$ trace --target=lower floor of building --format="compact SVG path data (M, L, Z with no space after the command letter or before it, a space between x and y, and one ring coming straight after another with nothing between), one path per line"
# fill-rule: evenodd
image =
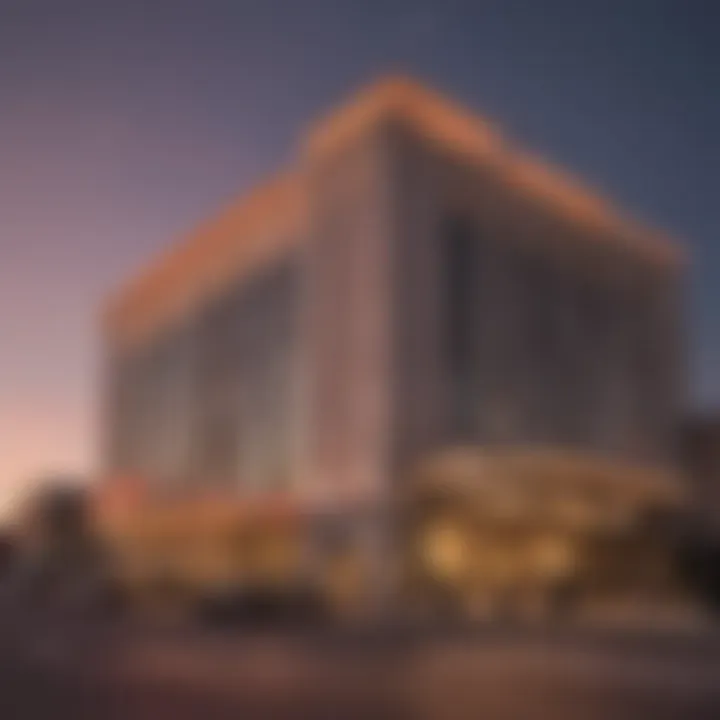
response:
M269 594L293 596L300 587L316 596L331 615L348 619L398 612L409 617L458 617L469 618L542 617L578 612L593 605L679 599L684 591L675 571L673 549L673 519L683 504L678 481L667 474L549 450L494 452L455 447L422 460L386 496L364 505L312 508L295 499L261 499L252 506L218 498L210 502L197 499L137 508L121 521L107 522L101 528L119 578L138 597L163 589L190 603L202 597L248 593L260 589Z

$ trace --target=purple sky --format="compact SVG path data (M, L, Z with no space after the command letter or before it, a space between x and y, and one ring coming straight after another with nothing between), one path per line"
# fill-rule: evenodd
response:
M720 49L716 41L720 10L716 0L325 0L102 0L0 0L0 500L39 470L91 468L93 462L97 306L107 290L183 231L287 160L302 126L359 85L386 71L406 71L428 81L505 126L509 134L577 174L647 221L683 238L693 255L690 302L693 402L712 406L720 401L720 329L714 315L720 299L720 247L717 242L720 105Z

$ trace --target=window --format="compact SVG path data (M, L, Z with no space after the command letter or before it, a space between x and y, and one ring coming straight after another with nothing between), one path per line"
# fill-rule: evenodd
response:
M473 321L474 315L477 254L476 243L470 228L464 224L455 221L449 228L446 247L446 277L448 310L447 319L447 345L449 366L452 374L467 375L473 364Z
M478 315L478 273L480 266L478 239L469 223L456 220L450 223L443 238L444 280L446 294L445 347L454 418L455 430L462 435L471 434L475 420L476 388L476 343L479 331L476 320Z

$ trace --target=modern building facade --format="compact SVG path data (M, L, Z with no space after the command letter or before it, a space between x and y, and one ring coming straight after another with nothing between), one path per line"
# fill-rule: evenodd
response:
M239 499L283 492L310 506L348 509L389 507L421 468L451 457L552 452L660 473L673 469L678 418L683 401L682 257L669 241L620 217L612 207L543 163L519 152L490 125L412 81L393 78L374 85L313 126L301 142L294 166L205 224L111 299L105 318L108 364L106 471L109 477L139 477L151 493L190 496L206 493Z

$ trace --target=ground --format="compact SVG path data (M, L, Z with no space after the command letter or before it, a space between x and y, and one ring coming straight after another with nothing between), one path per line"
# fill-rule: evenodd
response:
M702 720L720 718L720 634L710 633L602 633L567 629L523 630L502 629L322 633L282 631L226 631L100 623L84 618L11 617L4 614L0 642L0 718L138 719L299 718L350 720L357 718L486 718L493 720L540 718L589 720L660 719Z

